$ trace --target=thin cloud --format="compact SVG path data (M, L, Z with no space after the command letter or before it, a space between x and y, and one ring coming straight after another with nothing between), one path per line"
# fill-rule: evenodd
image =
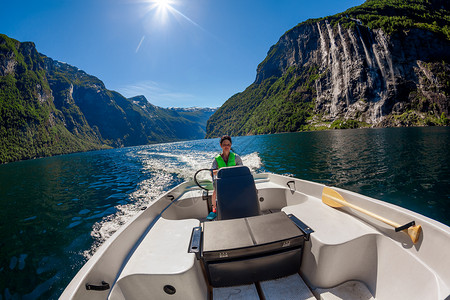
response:
M144 41L145 37L145 35L143 36L142 37L136 49L135 53L137 53L139 50L141 46L143 41Z

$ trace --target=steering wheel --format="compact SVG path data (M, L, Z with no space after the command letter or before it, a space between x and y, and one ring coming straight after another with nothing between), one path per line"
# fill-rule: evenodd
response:
M197 171L194 176L194 181L200 188L204 190L209 191L214 189L213 184L211 180L204 179L199 181L197 178L197 176L200 172L205 171L209 171L211 175L211 178L213 178L213 170L211 169L201 169Z

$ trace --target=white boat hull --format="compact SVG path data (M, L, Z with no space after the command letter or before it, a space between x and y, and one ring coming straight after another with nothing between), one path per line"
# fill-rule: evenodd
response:
M450 228L436 221L397 206L341 189L336 189L347 201L402 224L414 221L422 226L422 233L418 242L414 244L405 232L395 232L394 228L366 215L346 207L335 209L324 204L321 199L324 185L280 175L266 173L254 175L261 212L282 211L295 216L314 230L305 244L298 278L257 283L255 287L259 296L264 293L266 299L270 299L270 293L278 284L292 291L305 283L308 289L303 299L327 298L327 295L349 299L370 295L374 299L446 299L450 293ZM199 226L208 213L207 201L202 199L202 191L191 181L176 187L162 196L149 207L135 216L102 245L73 279L62 294L60 299L199 299L220 298L227 288L213 289L207 282L201 262L188 250L192 228ZM100 285L103 281L111 286L103 291L86 290L86 284ZM289 286L298 281L303 282L295 287ZM254 288L247 289L251 295Z

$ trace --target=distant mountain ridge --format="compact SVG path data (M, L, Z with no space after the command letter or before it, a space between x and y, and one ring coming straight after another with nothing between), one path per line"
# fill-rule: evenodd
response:
M337 128L438 125L449 125L450 79L450 0L368 0L362 5L333 16L308 20L287 31L269 50L266 59L259 64L255 81L244 91L233 96L225 102L209 120L207 126L207 137L216 137L225 133L233 135L246 135Z
M151 105L144 96L138 96L128 99L116 92L107 89L102 81L71 65L57 61L37 52L33 42L20 42L0 33L0 163L46 156L114 147L130 146L154 143L204 138L205 134L206 121L215 109L167 109Z

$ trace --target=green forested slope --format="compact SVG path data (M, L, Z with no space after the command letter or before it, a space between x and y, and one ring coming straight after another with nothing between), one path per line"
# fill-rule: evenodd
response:
M337 22L346 27L355 27L358 21L371 29L381 28L384 32L391 34L398 31L414 28L424 29L441 34L450 40L450 16L449 14L450 2L446 0L369 0L360 6L351 8L344 12L328 18L332 24Z
M98 138L94 136L87 136L77 137L70 133L64 125L62 113L55 108L52 99L52 92L47 81L43 58L35 51L33 43L25 43L21 44L0 34L0 59L3 68L0 74L0 97L0 162L5 162L44 156L103 148Z

